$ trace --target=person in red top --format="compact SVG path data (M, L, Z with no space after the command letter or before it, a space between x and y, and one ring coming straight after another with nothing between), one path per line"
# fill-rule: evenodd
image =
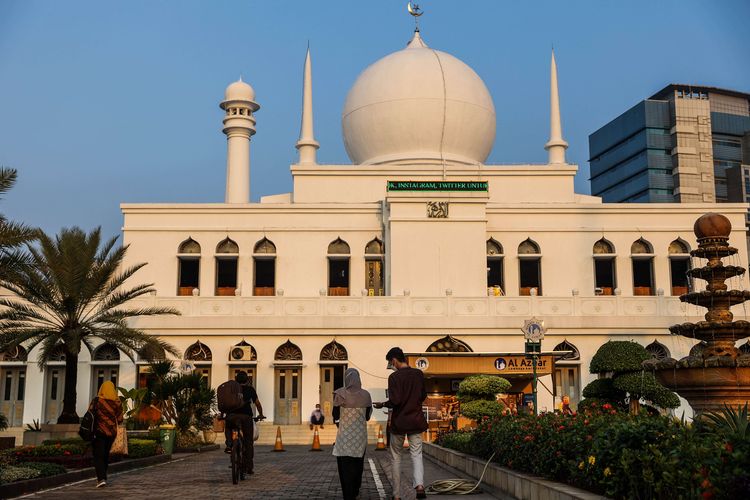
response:
M118 424L123 422L123 408L114 385L111 381L105 381L98 391L98 396L91 401L88 409L94 414L94 438L92 443L93 453L93 459L97 477L97 488L106 486L108 464L110 451L118 431Z
M391 425L390 448L392 460L393 489L395 498L400 498L401 478L400 464L403 449L404 437L408 437L409 447L413 468L413 486L416 490L416 498L426 498L424 486L424 470L422 456L422 433L427 430L428 425L422 410L422 404L427 395L422 371L409 366L401 348L395 347L388 351L386 358L394 372L388 378L388 401L372 404L376 408L387 407L391 409Z

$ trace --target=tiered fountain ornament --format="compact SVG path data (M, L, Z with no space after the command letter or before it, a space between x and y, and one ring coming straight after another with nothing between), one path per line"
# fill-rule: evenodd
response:
M692 348L689 355L679 361L671 358L659 361L651 360L644 362L645 369L653 369L658 380L687 400L695 412L715 411L723 408L725 404L735 407L745 404L750 398L750 355L742 355L735 346L736 342L750 335L750 322L743 320L733 321L732 307L750 299L750 290L729 290L725 280L745 274L745 268L724 264L721 259L738 254L738 250L728 245L731 226L729 219L718 213L707 213L695 221L694 230L698 243L698 249L691 251L691 256L708 260L706 266L689 270L689 276L706 281L706 290L691 292L680 296L680 301L708 308L704 321L696 323L686 323L670 326L670 333L702 341Z

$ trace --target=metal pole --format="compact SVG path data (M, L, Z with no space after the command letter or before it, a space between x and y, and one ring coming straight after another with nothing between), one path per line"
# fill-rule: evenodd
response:
M532 357L533 367L533 384L532 386L533 396L534 416L538 415L537 396L537 355L535 352Z

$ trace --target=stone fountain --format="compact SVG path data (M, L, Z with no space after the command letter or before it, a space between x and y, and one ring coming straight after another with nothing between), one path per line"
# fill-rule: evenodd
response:
M715 213L707 213L695 221L694 230L698 243L698 249L691 251L691 256L707 260L707 265L687 271L690 277L706 281L706 290L691 292L680 296L680 301L708 308L704 321L674 325L670 327L670 333L702 341L692 348L688 356L681 359L649 360L644 363L644 368L654 371L658 381L687 400L696 413L720 410L726 405L736 407L750 401L750 355L743 355L735 346L737 341L750 336L750 322L743 320L733 321L732 307L750 300L750 290L729 290L725 280L745 274L744 267L723 264L723 259L737 254L738 250L728 245L731 223L725 216Z

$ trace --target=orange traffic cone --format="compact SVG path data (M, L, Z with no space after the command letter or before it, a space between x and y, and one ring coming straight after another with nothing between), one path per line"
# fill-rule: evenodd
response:
M281 452L285 451L283 446L280 426L277 426L277 431L274 448L273 451L277 452Z
M382 427L380 424L378 427L377 440L377 442L375 450L378 451L385 451L386 449Z
M320 444L319 434L318 432L318 428L319 427L315 426L314 431L313 442L310 451L322 451Z
M410 445L409 444L408 435L405 435L404 438L403 448L409 448Z

